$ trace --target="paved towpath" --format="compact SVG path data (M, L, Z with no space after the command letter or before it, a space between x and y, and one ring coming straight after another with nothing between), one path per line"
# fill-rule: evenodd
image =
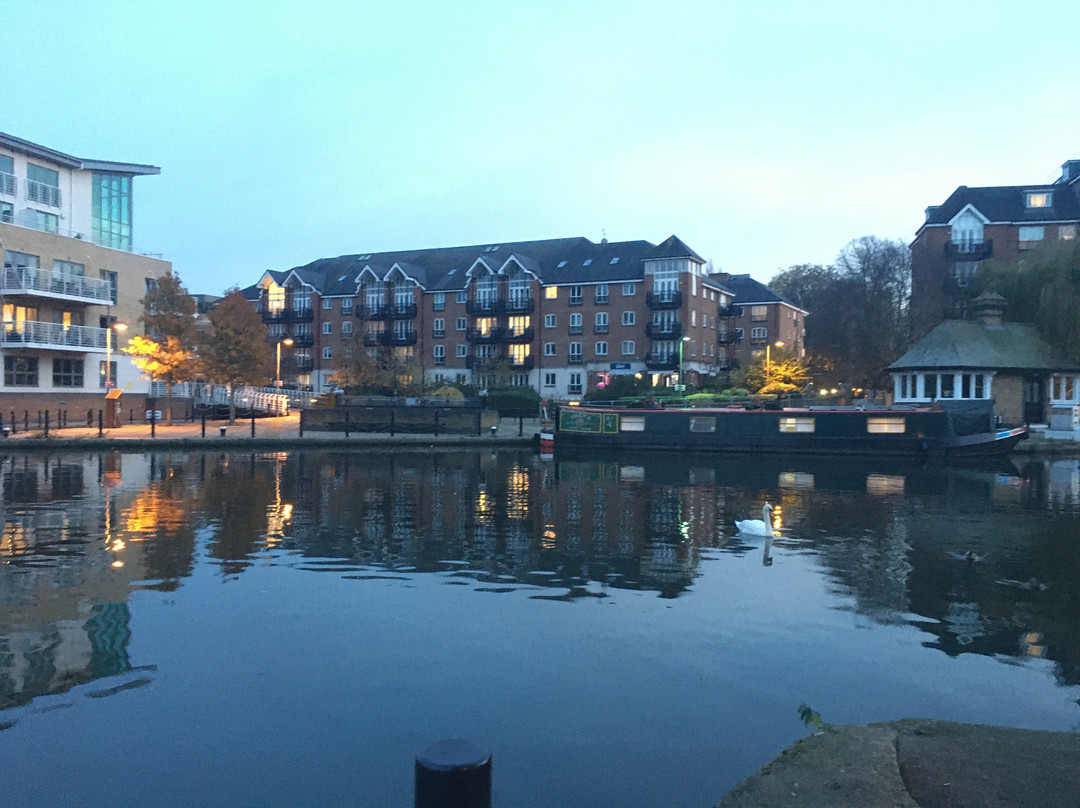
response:
M145 448L168 444L186 448L240 447L258 445L264 448L285 448L358 445L371 446L390 446L521 445L532 444L539 429L538 419L503 418L496 432L486 429L480 434L416 434L399 432L392 436L388 433L328 432L307 430L300 436L298 412L282 417L254 419L254 438L251 419L239 420L230 426L226 421L206 421L204 437L202 422L176 422L171 426L159 423L152 428L149 424L126 424L119 428L99 431L97 427L73 427L51 430L47 439L42 430L19 431L0 441L0 449L23 450L43 448Z

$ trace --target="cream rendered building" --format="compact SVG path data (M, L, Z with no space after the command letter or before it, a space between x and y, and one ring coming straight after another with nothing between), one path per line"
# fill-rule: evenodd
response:
M142 409L149 384L120 350L135 333L141 333L142 301L147 285L171 269L169 262L133 251L133 177L161 173L156 166L77 158L0 132L0 251L4 257L0 285L3 307L3 327L0 331L0 361L3 365L0 410L6 424L13 410L20 421L27 415L33 421L39 411L65 409L71 418L85 418L86 411L100 409L108 385L124 390L124 408ZM116 323L129 326L124 330L107 328Z

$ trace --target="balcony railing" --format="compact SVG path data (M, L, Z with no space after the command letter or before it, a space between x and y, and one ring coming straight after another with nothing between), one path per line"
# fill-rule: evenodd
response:
M645 358L645 363L647 368L653 370L675 370L678 366L678 353L674 352L663 353L649 352Z
M113 303L111 285L105 280L72 275L59 275L49 271L31 267L13 267L4 269L0 286L0 293L7 295L34 295L85 303L109 305Z
M737 318L743 316L744 312L743 306L733 305L718 308L718 316L721 318Z
M363 340L365 346L374 347L386 344L382 339L384 332L378 331L367 331L364 333Z
M498 342L502 340L504 335L505 329L498 327L485 329L475 328L471 328L467 331L466 338L468 341L488 344Z
M741 343L742 337L737 331L717 331L717 343L721 345L733 345Z
M982 242L948 242L943 245L943 252L946 259L956 261L981 261L991 257L993 240L988 239Z
M314 318L314 314L312 308L281 308L283 309L265 310L262 311L262 319L264 323L284 324L308 322L312 322Z
M740 362L737 358L721 357L716 360L716 366L718 370L725 371L731 371L736 369L740 366Z
M467 313L477 315L491 315L500 313L504 308L505 301L501 301L497 299L471 299L466 302L466 309Z
M24 321L20 323L3 323L3 330L0 334L0 343L7 347L39 348L59 350L105 352L108 329L35 321Z
M594 333L598 335L603 334L610 334L610 328L608 324L595 324L593 329Z
M482 357L480 356L470 355L466 357L465 367L469 369L478 369L489 368L506 361L506 357L501 355Z
M511 343L524 343L531 342L534 337L534 331L532 326L518 331L511 329L506 329L504 335L504 341Z
M581 364L583 361L583 354L570 354L568 357L568 363L573 364Z
M411 330L406 332L388 331L382 332L379 336L380 344L386 346L404 346L415 345L418 339L417 332Z
M314 345L314 333L302 333L294 336L293 339L295 346L309 347Z
M535 308L535 301L531 298L510 298L505 303L505 312L513 314L525 314L532 313Z
M534 358L531 356L521 358L520 361L512 361L511 367L513 371L526 372L530 371L534 368L535 362Z
M26 179L26 192L27 200L36 202L54 207L61 207L61 192L58 187L49 185L37 181Z
M653 322L646 323L646 334L649 338L656 339L679 339L682 335L682 329L681 322L677 321L657 323Z
M292 361L297 370L311 370L314 366L314 360L310 357L297 357Z
M417 315L417 305L413 303L398 305L387 303L361 306L356 307L356 316L369 319L411 319Z
M568 326L568 333L571 335L579 335L583 333L583 325L574 325L572 324Z
M648 292L646 298L647 306L654 309L673 309L681 307L681 292L677 290L667 290L669 291Z

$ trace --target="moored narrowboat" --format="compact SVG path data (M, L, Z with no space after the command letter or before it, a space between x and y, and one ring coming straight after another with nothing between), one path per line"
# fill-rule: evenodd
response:
M975 457L1007 454L1028 432L1027 427L998 427L990 401L962 402L936 402L931 405L865 406L822 406L759 408L738 407L692 408L651 408L576 406L560 407L556 422L555 449L586 448L663 449L757 453L782 453L908 457Z

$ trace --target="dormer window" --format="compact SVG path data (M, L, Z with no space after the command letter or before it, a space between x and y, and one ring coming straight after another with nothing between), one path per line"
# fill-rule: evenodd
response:
M1052 206L1052 192L1027 192L1025 197L1026 207L1030 209L1035 208L1047 208Z

